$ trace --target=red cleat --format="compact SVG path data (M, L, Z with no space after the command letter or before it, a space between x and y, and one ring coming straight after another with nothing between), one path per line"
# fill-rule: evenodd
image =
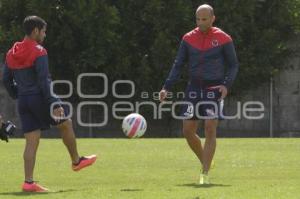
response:
M91 165L96 161L97 157L96 155L92 155L88 156L84 156L79 159L79 163L76 164L72 164L72 167L73 171L78 171L86 167Z
M35 182L30 183L24 182L22 186L22 190L25 192L48 192L49 190L47 188L43 187Z

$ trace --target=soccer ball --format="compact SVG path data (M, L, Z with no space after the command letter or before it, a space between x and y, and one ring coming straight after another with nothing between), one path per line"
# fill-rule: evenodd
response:
M147 128L147 124L145 118L141 115L137 113L134 113L130 114L123 119L122 126L123 131L127 137L132 138L137 138L143 136Z

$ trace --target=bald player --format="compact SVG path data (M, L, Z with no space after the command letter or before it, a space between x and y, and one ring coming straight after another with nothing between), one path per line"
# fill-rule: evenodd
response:
M224 100L238 72L238 62L233 42L230 36L220 29L212 26L215 20L214 10L210 5L204 4L198 7L195 14L197 27L183 36L177 55L171 70L160 92L160 102L164 101L173 84L179 79L182 67L188 60L188 71L189 75L188 84L185 93L184 103L181 114L183 121L183 134L186 139L188 144L199 160L200 162L200 184L210 184L208 174L216 148L216 132L219 120L222 119L222 115ZM205 142L203 146L197 132L199 120L204 120Z

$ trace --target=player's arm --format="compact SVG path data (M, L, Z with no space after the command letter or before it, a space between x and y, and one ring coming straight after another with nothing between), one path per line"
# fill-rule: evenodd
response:
M160 96L160 101L162 101L166 98L167 92L168 91L169 91L175 82L179 79L181 72L181 70L184 64L187 59L187 55L188 51L187 46L184 40L182 40L180 46L178 50L177 55L172 67L171 71L170 71L167 79L160 93L159 98Z
M238 71L239 65L235 49L233 42L232 41L226 44L225 43L223 50L226 62L227 62L228 68L228 69L225 75L224 82L223 82L227 89L231 87L233 83L236 78Z
M47 54L39 57L35 60L35 69L37 73L37 81L40 88L42 92L44 99L49 103L47 104L51 104L55 102L59 102L60 101L58 97L51 93L50 86L51 88L51 80L49 72L48 63L48 58Z
M37 73L38 83L39 86L42 92L44 98L48 103L50 106L52 103L59 102L60 102L60 99L53 93L51 93L51 81L48 64L48 58L47 54L46 54L39 57L35 60L35 68ZM53 113L55 117L58 117L55 119L58 123L59 119L58 118L64 116L64 109L60 106L62 105L58 104L54 106L54 108Z
M17 97L17 86L15 82L14 81L13 75L11 70L10 70L6 64L4 64L3 77L3 82L4 86L9 94L11 98L16 99Z

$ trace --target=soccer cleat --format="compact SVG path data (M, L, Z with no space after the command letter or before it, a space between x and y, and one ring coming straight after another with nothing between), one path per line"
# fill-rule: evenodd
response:
M25 192L48 192L49 190L47 188L43 187L35 182L30 183L26 182L24 182L22 186L22 190Z
M209 178L208 174L205 174L201 173L200 176L199 184L202 185L206 184L210 184L209 179Z
M97 157L96 155L92 155L88 156L83 156L79 159L79 163L75 164L72 164L72 167L73 171L78 171L86 167L91 165L96 161Z

